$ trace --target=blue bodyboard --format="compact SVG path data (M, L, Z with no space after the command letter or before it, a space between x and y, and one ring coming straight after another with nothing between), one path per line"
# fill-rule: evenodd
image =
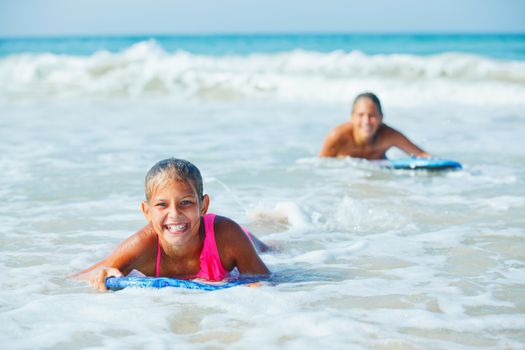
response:
M157 288L173 287L190 289L210 291L224 289L255 282L254 280L237 280L215 283L208 283L164 277L108 277L105 282L106 286L109 290L118 290L130 287L141 288Z
M385 167L394 169L415 170L458 170L462 169L462 165L458 162L451 160L435 158L422 158L408 157L406 158L401 158L389 160L383 163L382 163Z

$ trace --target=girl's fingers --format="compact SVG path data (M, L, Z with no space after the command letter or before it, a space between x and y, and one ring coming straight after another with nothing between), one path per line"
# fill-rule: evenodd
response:
M118 277L122 277L123 275L120 270L116 269L115 268L115 272L112 276Z
M123 276L122 272L119 269L111 267L103 267L95 271L92 274L88 281L91 286L101 291L107 291L107 288L105 282L107 278L112 276L119 277Z

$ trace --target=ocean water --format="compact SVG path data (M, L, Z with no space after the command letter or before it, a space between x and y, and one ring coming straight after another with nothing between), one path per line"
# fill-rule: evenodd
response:
M133 38L53 38L0 40L0 265L4 274L0 281L0 349L167 349L256 348L265 349L525 349L525 35L357 35L288 35ZM152 290L129 289L114 293L99 293L83 283L65 278L106 256L116 245L146 223L139 210L144 175L156 161L173 156L193 161L203 172L205 192L211 196L211 211L237 220L274 248L261 256L280 283L258 288L241 287L213 292L174 289ZM400 130L431 154L463 162L463 171L436 173L382 170L364 161L349 159L320 159L317 155L328 130L348 119L353 96L363 91L374 91L382 99L386 122ZM388 157L404 156L400 151L391 150Z

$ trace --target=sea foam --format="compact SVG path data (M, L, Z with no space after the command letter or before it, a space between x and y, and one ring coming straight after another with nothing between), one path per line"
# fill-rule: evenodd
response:
M214 56L194 54L182 51L172 53L164 51L154 40L137 43L122 52L114 53L101 51L88 56L59 55L46 53L40 54L14 54L0 59L0 78L4 83L0 88L0 99L25 99L36 96L48 98L75 98L84 97L107 98L127 98L166 96L173 99L236 100L269 98L287 101L318 101L323 102L348 101L349 97L364 89L372 89L379 92L403 89L392 100L444 101L489 104L515 103L525 99L525 62L497 60L465 53L446 53L429 56L419 56L407 54L367 55L358 51L335 51L326 53L300 50L277 53L255 53L247 55L230 55Z

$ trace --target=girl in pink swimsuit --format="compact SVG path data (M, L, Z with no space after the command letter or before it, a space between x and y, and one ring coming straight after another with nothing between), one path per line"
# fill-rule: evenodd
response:
M141 204L141 208L149 224L124 241L106 258L72 277L83 280L88 280L94 287L106 291L105 282L106 277L127 275L133 270L137 270L148 276L181 278L188 279L198 278L210 281L224 280L235 267L240 274L261 275L268 275L269 271L255 249L266 250L267 246L230 219L212 214L207 214L210 199L208 195L203 195L202 178L198 169L188 161L171 158L159 162L153 166L146 176L145 186L146 198Z

